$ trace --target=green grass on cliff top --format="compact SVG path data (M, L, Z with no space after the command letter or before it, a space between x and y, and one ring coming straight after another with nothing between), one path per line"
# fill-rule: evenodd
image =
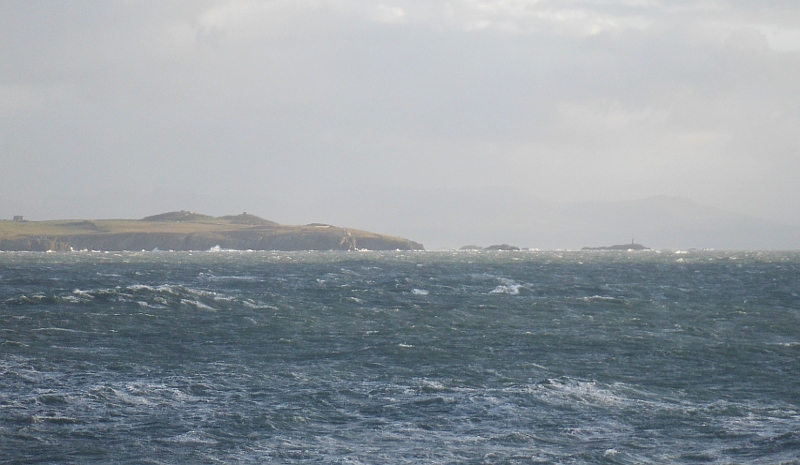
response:
M107 233L111 234L122 233L158 232L165 233L189 233L214 232L236 230L251 227L251 225L231 224L230 221L222 220L179 222L165 222L134 220L96 220L92 221L80 220L30 221L5 221L0 221L0 237L31 236L53 236Z
M122 219L23 221L0 220L0 240L28 236L59 236L93 234L156 233L174 233L183 234L224 232L257 228L266 228L279 232L299 232L305 230L314 230L322 228L336 228L331 226L321 225L309 225L303 226L281 225L265 220L263 225L243 224L240 220L242 215L217 218L200 215L188 221L159 221ZM363 237L377 237L382 235L354 229L346 228L351 232Z

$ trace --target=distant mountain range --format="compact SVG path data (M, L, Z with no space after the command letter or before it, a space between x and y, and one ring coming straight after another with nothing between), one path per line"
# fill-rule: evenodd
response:
M799 227L721 210L678 197L658 196L639 200L614 202L559 202L543 200L509 189L451 189L419 190L378 187L364 187L347 190L320 200L312 211L343 224L359 224L372 230L385 230L422 241L431 249L456 248L468 244L484 245L506 243L522 247L546 249L579 249L583 247L630 243L632 239L656 249L680 249L693 248L781 250L800 249L800 231Z
M415 189L372 186L361 186L317 196L287 196L283 198L260 198L254 195L247 200L250 209L266 211L271 217L281 217L289 222L306 224L311 219L333 224L354 225L370 231L386 231L424 243L428 249L458 248L467 245L485 247L494 244L508 244L525 248L554 249L577 249L635 242L656 249L678 249L701 248L728 249L800 250L800 227L730 212L678 197L659 196L636 200L615 202L562 202L545 200L510 189ZM219 217L233 229L244 227L279 230L277 223L251 215ZM110 200L119 201L119 205L104 211L141 211L142 205L125 203L123 195L107 195ZM214 205L213 199L187 196L185 202L194 205ZM67 199L58 209L68 211L80 202ZM314 223L301 228L317 227L317 235L325 229L321 223ZM91 224L78 233L83 236L91 232ZM343 228L333 228L327 234L339 234ZM154 197L144 204L159 204ZM181 220L177 218L152 217L162 220ZM182 212L172 212L164 215L178 215Z

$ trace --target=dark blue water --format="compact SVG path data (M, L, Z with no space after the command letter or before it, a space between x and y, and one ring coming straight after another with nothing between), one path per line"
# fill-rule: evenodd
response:
M337 464L666 463L800 463L800 253L712 252L602 252L182 253L0 253L0 463L333 463Z

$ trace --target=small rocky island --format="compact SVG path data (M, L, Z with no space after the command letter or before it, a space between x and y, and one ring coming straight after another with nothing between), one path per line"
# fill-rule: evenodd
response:
M284 225L249 214L215 217L187 211L177 211L147 217L137 220L78 220L28 221L20 217L0 221L0 251L58 251L81 250L114 251L168 250L183 251L215 248L239 250L278 250L285 251L320 250L424 250L422 244L403 238L317 223L302 226Z
M651 250L647 247L636 243L633 239L630 244L623 244L607 246L593 247L583 247L582 250L589 250L622 251L627 251L631 250L635 251L640 250Z
M475 245L468 245L460 247L459 250L465 251L466 250L473 250L496 251L517 251L521 250L519 247L511 245L505 244L498 244L496 245L491 245L487 247L483 247Z

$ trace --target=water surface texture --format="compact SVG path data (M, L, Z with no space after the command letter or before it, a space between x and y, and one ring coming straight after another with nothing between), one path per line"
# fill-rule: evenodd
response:
M756 464L800 464L800 253L732 252L296 252L0 253L0 463L132 463L521 464L745 463Z

